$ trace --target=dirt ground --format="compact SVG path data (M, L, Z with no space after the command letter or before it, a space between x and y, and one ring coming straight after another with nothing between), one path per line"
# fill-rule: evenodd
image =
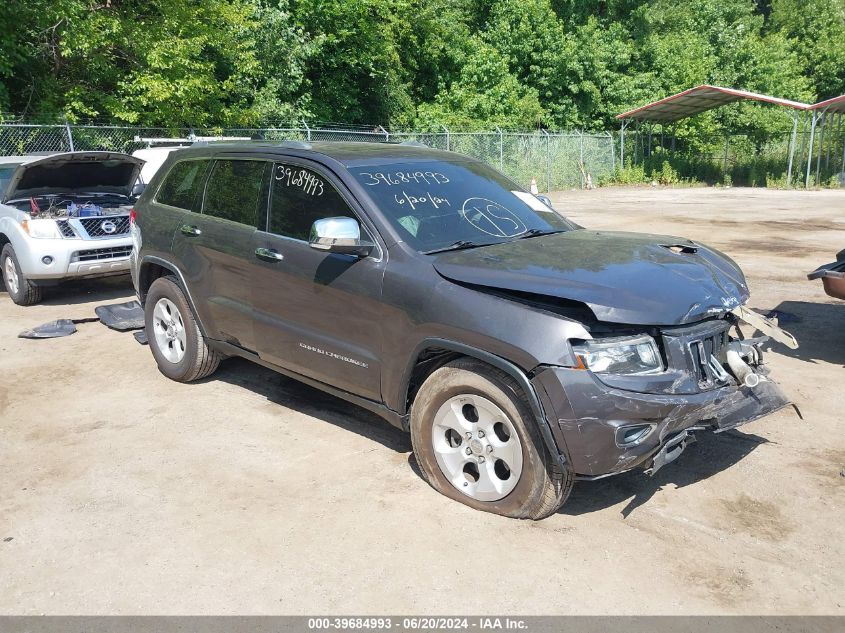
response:
M636 472L596 482L579 482L561 513L541 522L514 521L472 511L433 492L416 473L407 437L371 414L244 361L228 360L213 378L189 386L170 382L158 373L148 348L97 323L85 323L69 338L39 341L15 338L20 331L52 319L91 317L95 306L132 297L128 278L72 284L52 292L42 305L22 309L0 294L0 614L306 614L503 614L626 613L649 614L845 614L845 435L842 428L845 302L832 301L804 275L845 247L845 192L789 192L743 189L607 189L558 193L557 207L585 227L670 233L704 241L733 256L747 272L752 291L751 307L782 312L781 323L801 340L799 351L775 347L768 356L773 375L800 407L804 420L788 409L720 436L708 435L652 479Z

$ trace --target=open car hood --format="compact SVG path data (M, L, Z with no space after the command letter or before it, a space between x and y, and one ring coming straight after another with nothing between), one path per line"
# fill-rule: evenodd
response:
M634 233L588 231L582 229L478 248L447 252L437 255L434 266L440 275L455 282L504 291L558 298L586 304L600 321L637 325L680 325L724 313L744 303L749 295L744 275L731 259L717 251L682 238Z
M144 161L126 154L114 152L93 151L56 154L30 160L20 165L13 175L3 195L3 202L20 199L55 194L111 193L129 196L137 179Z

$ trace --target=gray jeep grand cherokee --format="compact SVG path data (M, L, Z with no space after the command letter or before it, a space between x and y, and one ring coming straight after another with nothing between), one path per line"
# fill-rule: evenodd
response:
M375 412L409 433L420 470L436 490L471 507L513 517L538 519L553 513L566 499L576 478L598 478L639 467L653 471L678 457L695 432L723 431L778 409L788 401L762 368L761 338L743 339L736 322L742 317L784 341L787 335L742 307L749 295L744 276L733 261L711 248L677 237L587 230L571 222L489 166L468 157L418 146L357 143L212 144L173 152L132 211L133 281L145 311L149 345L161 372L179 382L208 377L226 355L247 358Z

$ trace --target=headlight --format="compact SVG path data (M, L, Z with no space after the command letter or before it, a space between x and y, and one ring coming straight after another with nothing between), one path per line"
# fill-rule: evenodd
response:
M663 365L656 343L652 337L647 335L641 335L633 337L620 337L589 340L577 345L573 345L574 352L586 368L596 373L611 374L648 374L663 371Z
M58 239L62 237L55 221L51 219L24 219L21 223L24 230L33 238L54 238Z

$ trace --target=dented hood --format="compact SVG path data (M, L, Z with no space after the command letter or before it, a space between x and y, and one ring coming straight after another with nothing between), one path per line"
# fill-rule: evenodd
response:
M2 198L2 202L55 194L111 193L129 196L144 163L142 159L118 152L92 151L90 152L70 152L29 159L18 167L8 184Z
M719 252L682 238L647 234L575 230L479 248L447 252L437 255L434 266L440 275L456 282L495 289L561 298L586 304L600 321L645 325L675 325L697 321L711 315L723 313L745 302L749 296L743 273L732 260Z

